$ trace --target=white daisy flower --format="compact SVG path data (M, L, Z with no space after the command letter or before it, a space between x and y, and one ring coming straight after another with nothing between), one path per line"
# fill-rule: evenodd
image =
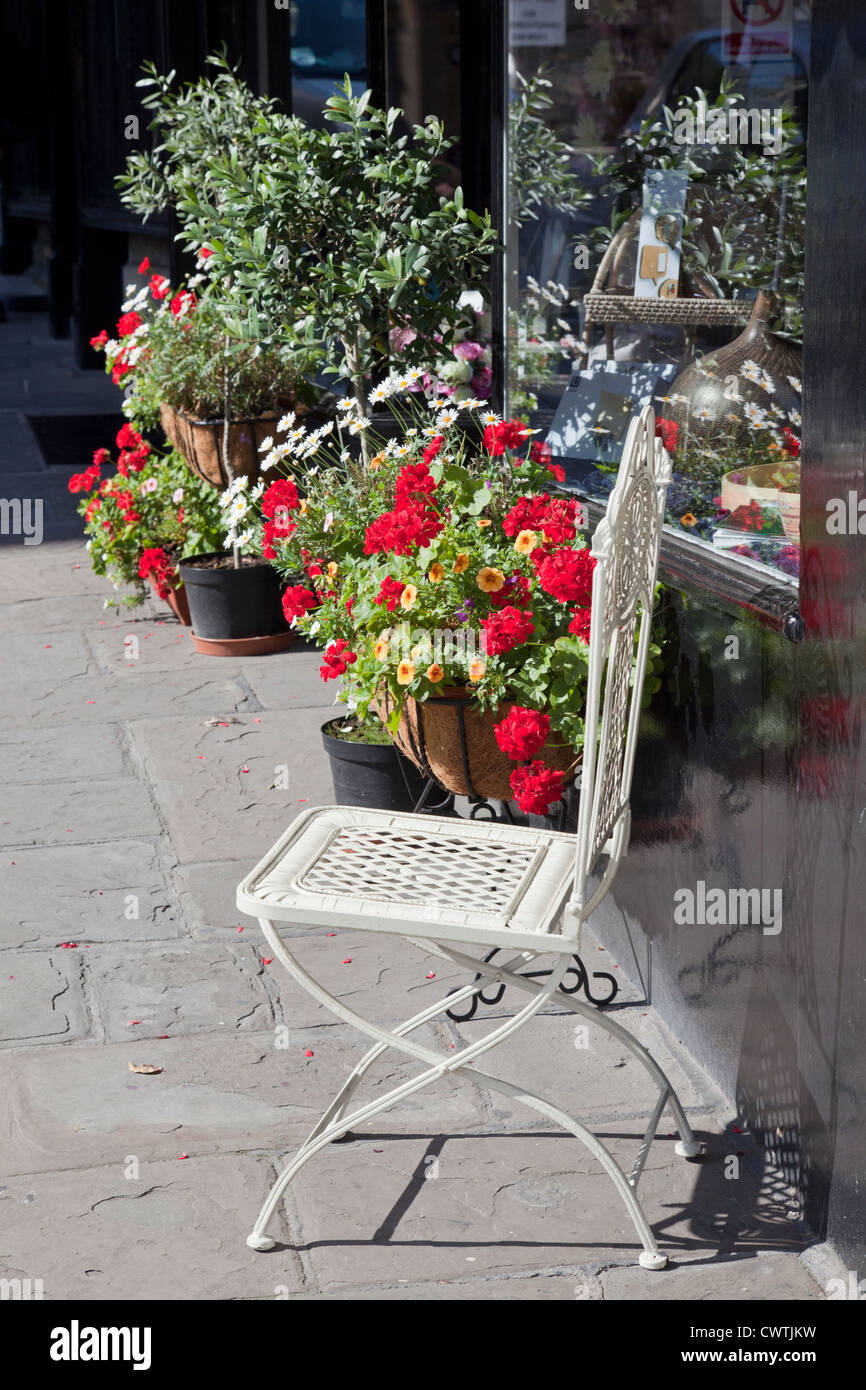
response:
M743 364L740 370L740 375L745 379L759 385L762 384L763 374L762 368L751 359L747 359Z
M793 376L788 376L787 379L794 391L798 394L802 394L802 385L801 380Z
M259 453L266 453L272 450L274 446L274 441L272 436L267 436L262 442L259 447Z
M743 408L744 415L750 424L757 429L763 429L768 428L768 417L767 412L751 402L746 402Z
M262 472L268 471L275 465L278 460L278 456L273 449L260 464L260 468Z
M406 379L412 384L414 384L423 377L424 373L422 369L416 367L409 370L406 375Z
M775 393L776 388L774 380L766 371L762 369L761 382L760 384L766 393L771 395Z
M459 417L459 412L454 410L449 410L445 409L439 414L436 422L440 429L445 429L450 427L456 423Z
M494 426L500 422L500 417L494 411L487 411L481 415L481 423L486 427Z
M289 436L289 440L294 443L296 443L304 438L307 432L305 427L303 425L292 430ZM279 447L286 447L285 444Z
M253 530L248 528L238 535L234 543L239 549L241 549L251 544L254 538Z
M349 449L343 449L340 454L340 463L344 464L348 464L351 459L351 455Z
M387 399L389 392L384 384L381 384L374 388L369 397L369 404L377 404Z
M472 411L481 409L485 403L470 395L469 397L460 401L461 409Z
M706 421L713 419L712 411L705 407L699 409L695 412L695 416L697 419Z
M229 519L231 524L235 525L247 515L249 510L249 503L245 496L238 494L233 500L229 509Z
M365 417L355 416L348 422L350 432L353 436L363 432L369 428L370 422Z
M285 433L290 430L294 424L296 416L295 411L290 411L282 416L277 425L277 431L280 433Z
M398 458L403 458L411 452L410 446L405 444L395 447L394 456Z
M342 412L347 412L355 409L356 404L353 398L346 397L337 402L337 409Z
M802 423L802 417L800 412L796 410L793 410L788 413L788 418L793 426L799 427Z
M450 403L448 399L444 397L438 397L428 403L431 410L441 410L446 408Z
M435 425L426 427L422 431L422 436L431 439L436 437L439 432Z
M406 438L415 438L418 434L418 428L413 427L406 430Z
M265 487L264 481L260 479L255 484L250 494L250 499L253 503L258 502L264 493Z

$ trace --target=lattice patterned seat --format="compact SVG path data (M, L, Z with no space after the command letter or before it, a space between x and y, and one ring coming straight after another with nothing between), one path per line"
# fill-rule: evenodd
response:
M505 933L510 945L538 948L541 935L545 950L575 951L574 932L564 935L558 929L574 875L574 836L492 823L336 807L310 810L300 817L240 886L237 903L243 912L282 921L406 933L443 940L499 944Z
M558 989L579 943L580 927L608 891L628 845L630 791L669 466L649 408L630 425L616 484L593 540L594 570L585 726L598 731L584 746L577 840L568 835L501 824L342 807L311 809L301 814L238 888L238 908L258 919L273 954L316 1000L375 1040L273 1188L247 1241L254 1250L269 1250L275 1243L265 1231L281 1196L296 1173L324 1146L443 1075L457 1072L517 1100L568 1130L598 1159L626 1205L643 1247L640 1264L658 1270L666 1264L635 1192L663 1112L669 1106L681 1138L676 1152L689 1159L702 1153L670 1083L649 1053L612 1017ZM659 1090L636 1160L628 1176L603 1144L578 1120L540 1097L470 1065L518 1030L554 996L558 1004L594 1022L631 1051ZM294 957L278 927L294 923L396 933L433 954L466 968L474 978L392 1030L365 1019L322 987ZM413 1041L409 1034L462 1002L474 1000L491 980L530 995L528 1004L465 1047L442 1053ZM390 1047L424 1064L420 1074L347 1114L352 1095L370 1066ZM501 965L459 951L461 941L516 953ZM547 954L554 959L543 986L526 965Z

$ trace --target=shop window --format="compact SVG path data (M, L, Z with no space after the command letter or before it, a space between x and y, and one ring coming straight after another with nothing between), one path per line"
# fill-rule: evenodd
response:
M792 0L745 6L735 0L669 6L664 15L633 0L594 0L584 9L562 0L509 0L506 301L507 409L541 431L572 488L602 501L612 484L625 428L634 411L652 400L674 470L666 518L671 529L702 547L796 579L799 569L802 308L810 3Z

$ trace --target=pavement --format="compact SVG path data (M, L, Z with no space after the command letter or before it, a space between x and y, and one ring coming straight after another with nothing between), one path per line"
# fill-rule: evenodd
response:
M471 1081L446 1080L363 1126L354 1141L331 1146L303 1169L280 1210L275 1251L255 1254L244 1241L281 1163L313 1125L366 1044L313 1001L272 961L256 924L235 911L234 886L301 809L333 799L318 727L334 713L313 651L302 645L279 655L243 660L198 656L187 632L156 599L129 613L103 607L111 588L91 574L62 468L44 466L15 383L28 359L40 413L105 412L117 404L101 375L72 370L66 345L49 343L39 316L12 312L0 328L0 493L50 499L42 545L6 535L0 556L0 935L0 1279L41 1280L45 1299L418 1300L822 1300L791 1194L730 1106L652 1010L632 962L613 959L600 939L584 943L590 967L620 972L618 1018L644 1041L668 1072L708 1153L700 1164L678 1159L667 1121L650 1153L639 1192L671 1265L657 1274L638 1268L639 1243L610 1181L576 1140ZM572 1016L554 1007L492 1055L492 1069L578 1114L629 1168L654 1102L637 1061L596 1028L583 1047ZM379 935L301 929L294 933L301 962L359 1011L392 1025L465 977L405 943ZM459 1049L516 1006L510 995L471 1023L436 1022L423 1031L442 1050ZM385 1059L357 1093L361 1103L412 1073L410 1063Z

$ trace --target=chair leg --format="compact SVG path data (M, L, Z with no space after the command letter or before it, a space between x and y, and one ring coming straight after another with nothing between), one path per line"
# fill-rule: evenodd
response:
M327 992L290 955L271 923L261 922L269 943L284 965L308 991L362 1031L379 1040L361 1060L312 1133L275 1182L246 1244L259 1251L271 1250L275 1243L266 1233L267 1226L285 1190L300 1170L316 1153L354 1126L393 1106L396 1102L448 1073L462 1071L468 1078L525 1104L571 1133L594 1155L610 1177L625 1204L644 1249L639 1258L642 1268L663 1269L668 1258L660 1251L632 1184L610 1152L586 1127L549 1102L517 1086L468 1066L469 1061L483 1054L525 1023L553 996L567 968L567 957L558 962L545 986L528 981L533 998L519 1013L451 1059L407 1040L407 1034L446 1010L456 997L450 994L391 1031L385 1030L358 1015ZM345 1117L347 1101L366 1069L388 1046L431 1064L425 1072ZM498 970L490 968L491 977L511 976L510 966L524 963L523 953ZM468 996L479 987L475 984L465 986L460 996Z

